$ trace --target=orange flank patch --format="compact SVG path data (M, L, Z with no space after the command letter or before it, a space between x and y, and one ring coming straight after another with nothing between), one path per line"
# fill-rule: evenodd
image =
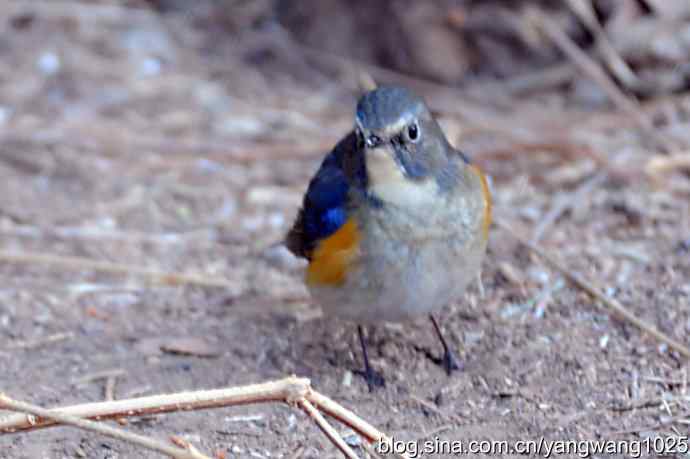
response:
M316 248L311 255L311 259L306 274L306 282L310 285L322 285L335 286L344 284L347 273L356 255L359 246L360 236L355 220L351 217L345 224L329 237L319 242Z
M492 220L492 200L486 177L478 167L473 165L474 166L470 166L471 170L476 174L477 174L480 179L482 190L482 194L484 198L485 202L485 206L483 218L482 228L483 234L485 239L488 238L488 233Z

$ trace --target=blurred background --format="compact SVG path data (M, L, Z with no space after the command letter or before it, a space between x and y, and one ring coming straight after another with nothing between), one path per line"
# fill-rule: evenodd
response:
M374 332L374 361L390 381L387 390L372 396L350 370L359 367L352 326L323 319L301 284L301 264L280 245L322 156L353 126L354 105L364 81L404 85L425 97L454 145L472 157L491 177L497 217L595 283L648 324L689 346L690 312L690 2L683 0L445 1L365 0L208 0L54 1L4 0L0 10L0 391L41 404L53 405L261 381L293 373L311 377L316 386L390 434L413 440L446 425L446 438L524 439L540 435L555 438L637 438L678 433L690 415L686 357L611 316L520 245L505 228L493 228L481 288L473 287L464 300L443 312L445 327L467 368L449 381L427 356L438 351L428 324L387 325ZM301 449L303 457L320 457L331 448L302 417L286 407L248 407L233 411L179 414L134 421L132 429L154 435L180 433L220 457L288 457ZM148 457L133 447L80 432L56 429L0 439L2 457Z

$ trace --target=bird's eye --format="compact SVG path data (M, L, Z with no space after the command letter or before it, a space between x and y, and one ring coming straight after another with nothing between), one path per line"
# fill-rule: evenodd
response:
M372 134L373 135L368 136L366 140L367 145L369 148L373 148L381 144L382 142L381 138L376 135Z
M419 139L419 127L417 123L411 123L407 128L407 136L410 141L415 142Z

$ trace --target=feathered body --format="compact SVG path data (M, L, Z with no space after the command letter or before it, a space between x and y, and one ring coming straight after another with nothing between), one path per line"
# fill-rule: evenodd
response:
M287 238L287 245L292 252L309 260L305 281L312 296L325 312L361 323L381 321L400 321L432 312L462 295L467 285L479 271L486 246L491 214L491 202L486 181L479 169L469 163L464 155L451 147L423 101L402 88L382 87L364 95L357 105L355 130L347 135L326 157L310 184L298 217Z

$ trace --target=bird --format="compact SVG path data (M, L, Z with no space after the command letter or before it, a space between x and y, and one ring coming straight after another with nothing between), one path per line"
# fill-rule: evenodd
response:
M285 245L293 254L307 260L304 280L312 300L320 305L325 315L345 319L356 323L365 368L357 373L364 377L370 391L385 384L385 379L370 364L363 327L382 322L405 322L427 314L443 349L443 356L438 361L449 375L462 366L449 346L434 313L444 306L461 297L469 283L479 276L488 241L492 203L487 177L465 154L451 146L439 124L423 99L407 89L399 86L379 86L363 94L357 102L353 127L325 157L309 184L294 223L285 238Z

